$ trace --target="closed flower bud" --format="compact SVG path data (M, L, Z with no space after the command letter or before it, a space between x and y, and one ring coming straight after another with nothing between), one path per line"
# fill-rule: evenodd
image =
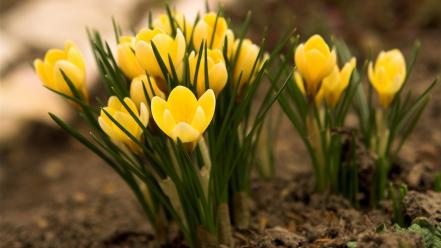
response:
M185 39L182 33L178 28L176 37L172 37L160 29L143 29L136 36L135 54L143 69L147 71L149 75L163 79L165 79L157 59L156 58L152 47L152 43L155 45L163 62L164 63L169 74L172 75L170 59L177 74L181 77L182 65L186 50L186 44Z
M117 61L119 66L123 72L128 78L132 79L145 73L144 69L140 65L135 55L134 50L136 39L135 37L128 36L120 37L118 46L117 47Z
M51 49L45 53L44 61L37 59L34 62L34 66L37 73L44 86L69 96L73 96L73 94L61 71L65 74L82 96L87 100L88 94L85 83L86 79L85 63L83 56L76 46L73 42L67 41L64 46L64 50L56 49Z
M227 82L228 75L224 58L221 51L216 49L216 50L207 49L207 62L205 60L205 54L201 54L196 80L193 84L195 84L197 88L198 96L202 95L206 90L205 79L205 66L207 63L208 80L209 83L208 88L213 90L216 96L222 91ZM198 56L194 51L189 56L190 80L194 81L197 66ZM204 53L204 50L199 52Z
M244 39L238 52L240 40L236 40L235 44L234 53L240 52L233 56L237 56L237 61L235 65L233 76L233 83L235 84L239 83L242 87L245 83L246 84L251 82L256 73L260 71L264 63L267 59L267 55L263 56L263 58L259 58L259 54L260 48L256 45L249 39ZM253 72L253 67L256 61L257 60L256 65Z
M197 22L193 32L193 44L197 51L204 40L210 49L218 49L223 51L224 44L227 38L228 46L232 45L234 39L234 35L232 31L228 29L228 26L226 21L223 17L219 16L215 13L212 12L207 14Z
M187 43L190 42L192 31L193 26L193 22L188 21L186 17L183 14L179 13L174 13L173 15L174 23L174 27L179 29L182 30L185 37ZM170 23L170 19L168 15L166 14L161 14L154 20L152 24L153 28L157 28L161 29L166 33L170 35L172 35L172 26Z
M406 77L406 66L404 57L399 49L394 49L386 52L382 51L377 58L374 66L372 62L369 63L368 72L369 79L371 83L377 92L379 96L380 103L383 108L387 108L392 101L395 94L399 91L403 84Z
M108 114L128 132L136 139L141 140L143 130L138 123L116 96L111 96L108 101L108 105L102 109L98 121L101 128L109 137L117 143L121 143L127 145L132 151L137 153L140 152L139 146L108 116ZM148 125L149 117L148 109L144 103L140 103L140 109L139 112L135 104L130 98L127 97L123 99L125 103L134 114L145 127Z
M210 89L207 91L197 100L195 96L188 88L181 86L176 86L171 92L167 101L157 96L152 99L151 108L153 118L157 125L164 133L175 141L178 139L183 143L196 143L209 125L213 117L216 103L214 91Z
M330 107L334 107L340 98L341 94L347 88L352 73L356 65L356 59L352 58L350 61L345 64L340 72L338 66L335 66L333 70L330 75L323 79L321 87L316 97L316 101L319 105L323 98Z
M149 77L146 75L142 75L133 79L130 86L130 98L135 102L136 106L140 106L141 103L143 103L147 106L149 106L149 101L147 101L147 99L151 100L154 96L158 96L162 98L165 98L165 94L161 91L157 85L156 81L153 77ZM145 90L147 92L148 96L148 98L145 94Z
M315 35L310 38L304 44L300 44L297 48L295 52L294 58L297 69L298 72L306 83L304 86L306 93L310 96L314 97L319 89L319 86L322 80L331 73L333 69L336 64L336 55L335 50L330 51L329 47L320 35Z

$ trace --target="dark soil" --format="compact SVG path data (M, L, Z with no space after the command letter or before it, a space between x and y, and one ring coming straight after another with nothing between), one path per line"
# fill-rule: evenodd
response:
M152 230L128 188L118 176L96 156L56 128L37 123L30 123L26 132L13 143L0 145L1 162L0 167L0 247L152 247L156 245ZM410 247L422 247L422 239L415 233L395 232L390 228L379 234L375 230L381 225L391 226L391 203L386 201L378 209L356 208L339 196L314 193L312 176L305 149L287 120L283 118L276 150L277 172L273 180L254 179L252 183L252 226L247 230L235 230L235 244L239 247L346 247L348 242L357 241L357 247L396 247L400 244L406 244ZM441 87L437 86L433 92L431 101L408 144L404 147L398 164L392 172L392 181L406 183L410 190L405 199L406 214L409 218L426 217L435 223L441 222L441 195L432 191L435 172L441 171ZM377 29L384 32L375 37L382 37L381 43L385 48L396 47L409 51L415 38L420 38L423 46L409 85L415 92L422 92L441 71L441 31L438 26L420 27L418 23L411 22L394 31L389 27ZM177 236L176 228L172 228L169 247L183 247L182 237ZM300 29L303 20L300 16L296 23ZM262 1L263 6L274 1ZM357 42L362 42L363 38L357 37ZM365 49L360 45L359 50Z

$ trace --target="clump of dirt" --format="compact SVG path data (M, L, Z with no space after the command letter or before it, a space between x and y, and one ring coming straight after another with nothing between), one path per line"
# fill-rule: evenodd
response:
M390 231L386 232L378 233L370 231L360 235L357 239L356 242L357 247L371 248L384 247L423 247L423 240L418 234L410 232L392 232Z
M429 192L423 193L415 191L409 191L406 195L403 201L406 210L406 214L412 219L415 219L419 217L424 217L429 219L433 224L437 223L441 223L441 192L427 191Z

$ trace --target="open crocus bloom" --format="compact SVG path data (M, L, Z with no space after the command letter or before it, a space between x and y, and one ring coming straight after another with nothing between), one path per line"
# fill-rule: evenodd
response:
M303 43L298 46L295 52L294 58L298 73L300 74L305 81L304 89L308 95L314 97L317 93L320 82L327 76L331 73L333 69L336 64L336 55L335 50L330 51L329 47L320 35L315 35L310 38L303 45Z
M136 120L132 116L129 112L116 96L111 96L108 100L108 105L102 109L100 115L98 119L99 124L101 128L112 140L126 144L132 151L137 152L139 151L139 148L135 142L110 118L109 118L108 114L118 123L134 137L139 140L141 140L141 136L143 132L143 128L141 128ZM139 112L134 102L130 98L126 97L124 101L129 108L139 120L145 127L148 125L149 117L149 113L147 108L144 103L140 103L140 110Z
M131 79L132 79L145 73L144 69L142 68L137 59L134 52L134 48L136 40L136 38L131 36L124 36L120 37L118 46L117 47L117 57L118 65L126 76Z
M67 41L64 46L64 50L56 49L51 49L46 52L44 60L38 59L34 60L34 66L37 74L45 86L51 89L69 96L74 96L68 84L65 80L61 71L63 71L67 77L72 83L73 85L82 95L86 99L88 98L88 94L85 83L86 79L86 70L83 56L74 43L70 41Z
M406 76L406 66L404 57L399 49L394 49L386 52L382 51L377 58L374 66L372 62L369 63L368 72L369 79L371 83L379 95L379 99L381 104L383 108L387 108L392 101L395 95L399 90L403 84Z
M321 87L316 97L316 101L319 105L321 101L324 98L326 102L330 107L334 107L340 98L340 97L343 92L347 87L349 85L349 81L352 73L356 65L356 59L352 58L349 62L346 63L341 70L336 65L330 75L323 79Z
M221 51L217 49L212 50L207 48L207 62L208 81L209 83L208 88L213 90L216 96L222 91L227 82L228 76L227 70L223 55ZM192 84L196 84L197 90L199 96L203 94L206 90L205 79L205 64L206 62L204 53L202 54L196 78L195 76L198 58L199 55L195 54L195 52L191 52L188 59L189 59L190 79L192 80L196 79L196 81Z
M200 137L209 125L213 117L215 108L215 95L213 90L209 89L197 100L195 96L188 88L181 86L176 86L171 92L167 101L159 97L155 96L152 100L151 107L153 118L157 125L164 133L175 141L178 139L184 143L196 142Z
M154 29L144 29L139 32L136 37L135 54L142 67L147 71L150 76L165 79L165 78L153 50L152 43L155 45L159 53L160 57L165 65L169 74L172 75L172 65L179 76L181 75L182 63L185 55L186 47L185 39L181 31L177 29L176 37L172 37L161 29L156 28Z

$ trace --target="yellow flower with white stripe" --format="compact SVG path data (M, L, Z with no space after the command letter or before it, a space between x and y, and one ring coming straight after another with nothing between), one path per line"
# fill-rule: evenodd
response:
M117 47L117 59L118 65L123 72L128 78L132 79L145 73L144 69L142 68L137 59L134 52L135 42L136 44L136 38L131 36L123 36L119 38L119 43Z
M380 53L376 60L375 65L371 62L369 63L368 72L369 79L374 88L377 92L379 96L380 103L383 108L387 108L392 101L396 93L399 91L403 84L406 77L406 65L404 57L400 50L396 49L392 49L394 50L380 52Z
M101 128L110 138L118 143L122 143L128 146L132 151L137 153L140 152L140 147L109 117L109 115L120 125L137 140L141 140L143 129L133 117L128 110L116 96L111 96L108 100L108 105L102 109L99 118L98 116L98 121ZM149 113L145 104L141 102L139 111L134 102L129 97L124 98L124 102L138 119L144 127L147 127L149 120Z
M77 89L84 99L88 100L88 93L85 82L86 80L86 72L84 58L82 54L74 43L70 41L67 41L64 46L64 50L58 49L51 49L46 52L44 60L38 59L34 60L34 67L38 76L43 83L44 86L69 96L73 96L73 93L65 80L61 71L63 71L67 77L72 83L75 88Z
M215 50L207 49L207 61L206 63L204 51L199 52L204 53L199 56L201 56L197 74L195 83L193 82L195 78L197 63L199 55L194 52L194 51L189 55L189 59L190 79L197 88L198 96L202 95L206 90L205 79L205 66L207 63L208 81L209 83L208 88L213 90L216 96L220 93L225 86L228 78L228 74L226 66L223 55L221 51L216 49Z
M153 118L157 125L164 133L175 141L178 139L183 143L196 143L210 124L214 114L216 101L214 92L211 89L207 90L198 100L195 96L189 89L183 86L176 86L171 92L167 101L161 98L156 96L152 99L151 108Z

